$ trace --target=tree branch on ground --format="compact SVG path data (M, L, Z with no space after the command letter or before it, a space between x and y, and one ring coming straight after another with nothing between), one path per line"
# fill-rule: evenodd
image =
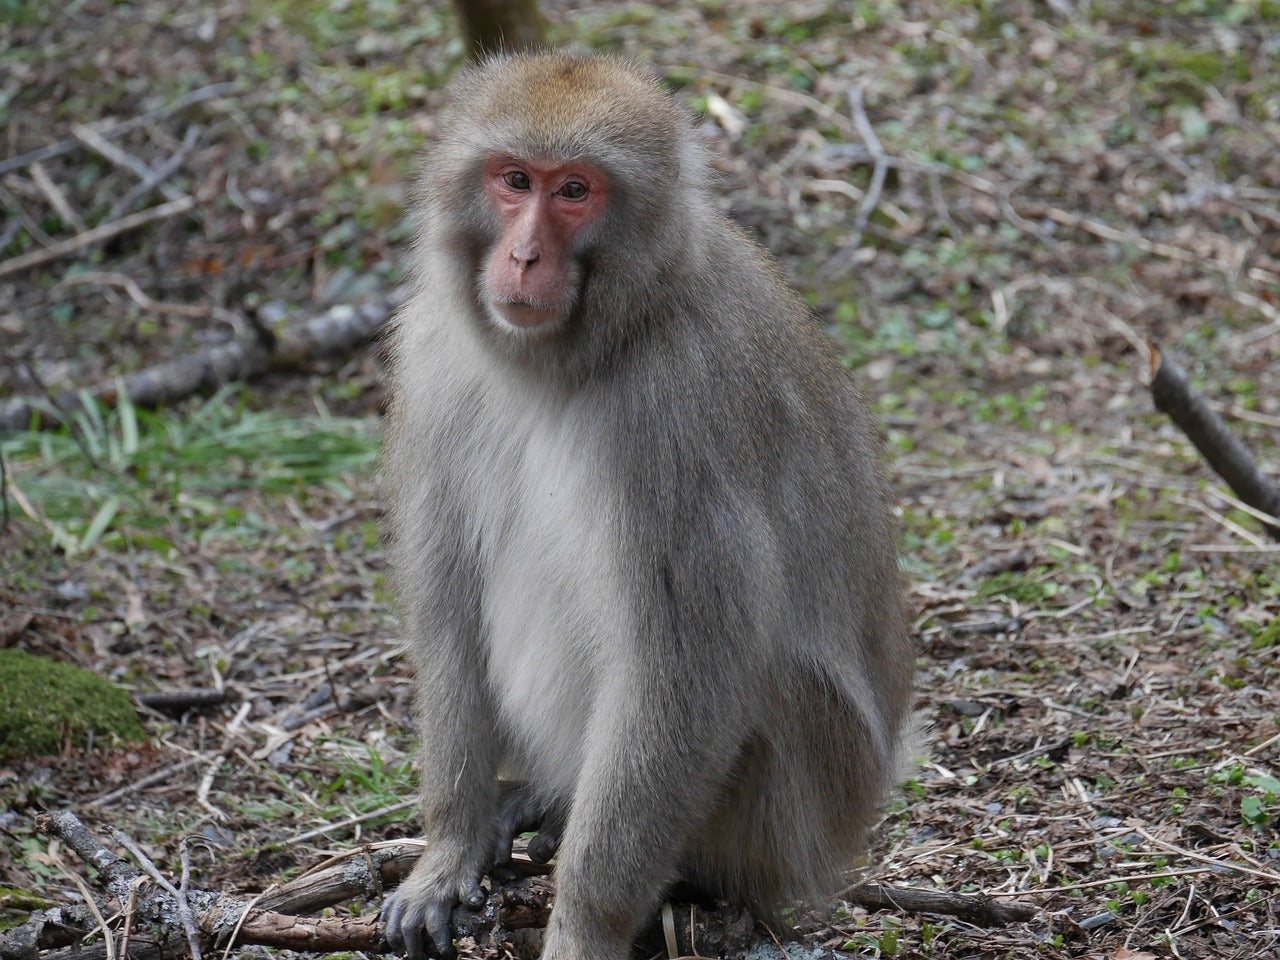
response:
M216 949L254 944L300 951L391 953L378 915L313 917L306 914L354 900L375 901L407 875L422 852L421 842L405 841L368 844L335 857L297 878L251 898L185 887L154 876L149 862L139 867L116 855L72 813L63 811L38 818L40 830L59 841L95 870L97 883L113 907L109 911L96 903L41 910L29 922L0 934L0 960L110 960L116 944L81 942L104 931L96 916L112 916L107 936L130 930L129 953L134 960L158 960L182 951L184 944L183 899L191 911L187 924L205 955ZM456 906L451 917L456 937L473 945L474 955L534 958L540 947L540 931L550 918L554 889L547 868L518 858L502 876L490 878L491 893L479 911ZM663 910L663 920L645 935L657 944L674 945L682 954L770 960L787 956L774 934L758 924L745 912L722 905L711 908L683 904ZM997 903L987 897L864 884L841 893L844 899L876 909L916 910L956 915L984 925L1031 919L1038 909L1026 903ZM834 960L843 955L825 947L805 950L811 960ZM126 850L137 846L118 836ZM150 940L137 933L148 928Z
M1151 350L1151 393L1157 409L1169 416L1190 440L1211 467L1243 502L1273 519L1263 523L1272 538L1280 541L1280 510L1280 488L1265 476L1250 453L1230 431L1221 418L1193 388L1186 373L1179 365L1153 346Z
M121 386L132 402L139 406L153 406L203 392L211 392L230 382L250 379L266 372L295 368L318 355L346 350L375 335L404 297L399 289L386 296L355 306L340 304L319 315L274 332L274 343L268 344L257 336L244 336L228 343L202 349L179 359L150 367L111 383L98 385L89 391L98 402L108 405L116 404ZM0 406L0 431L54 427L67 420L67 413L80 405L80 390L67 389L48 400L18 397Z
M124 120L95 127L96 132L105 137L118 136L143 126L153 121L178 112L194 105L219 97L236 95L241 89L240 81L225 81L202 87L176 99L171 103ZM63 155L80 146L80 141L73 137L53 143L14 157L0 160L0 176L22 169L30 165Z
M96 243L160 220L186 213L195 207L197 201L191 196L181 196L174 200L125 216L45 247L41 247L0 262L0 277L42 265L83 249Z

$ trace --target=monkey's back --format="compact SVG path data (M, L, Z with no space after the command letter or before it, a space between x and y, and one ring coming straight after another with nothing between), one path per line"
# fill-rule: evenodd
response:
M659 580L663 588L636 590L640 621L658 620L656 635L675 634L718 660L726 696L739 689L763 710L742 718L742 750L736 775L691 850L688 867L716 890L760 908L827 889L838 871L849 868L900 769L899 751L909 704L913 663L891 499L883 474L881 443L858 390L824 335L767 255L727 222L706 229L705 257L716 269L680 271L665 288L677 298L676 319L649 318L650 333L632 346L655 355L618 364L616 443L606 458L623 501L623 527L649 531L625 565L640 581ZM625 518L627 510L645 515L642 525Z

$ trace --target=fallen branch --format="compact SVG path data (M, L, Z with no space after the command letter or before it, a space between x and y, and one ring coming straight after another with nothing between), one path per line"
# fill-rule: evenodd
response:
M132 173L141 182L145 183L155 179L155 171L144 162L109 140L91 126L76 123L72 125L72 132L75 139L91 150L110 162ZM183 195L177 188L167 184L156 184L167 200L177 200Z
M1280 489L1264 475L1249 452L1192 386L1185 371L1176 363L1151 347L1151 393L1157 409L1169 416L1190 440L1212 468L1243 502L1267 516L1264 525L1273 539L1280 539Z
M78 233L88 229L82 218L71 206L65 195L40 163L32 163L29 170L29 176L35 185L64 222L71 225Z
M180 169L195 146L202 129L197 125L192 125L187 130L182 143L174 154L154 168L149 176L134 186L112 206L107 215L106 220L114 220L129 213L137 204L176 173Z
M156 221L188 212L197 204L192 196L182 196L159 206L152 207L104 224L49 246L33 250L0 263L0 278L61 258L91 245Z
M178 360L153 366L116 381L95 387L89 392L98 402L108 405L117 403L120 383L130 400L138 406L153 406L203 392L211 392L230 382L249 379L271 370L289 369L321 353L346 350L375 334L404 296L398 290L387 296L358 306L338 305L321 314L276 332L273 347L256 338L245 337L229 343L202 349ZM0 431L55 427L61 422L58 416L48 416L51 405L62 417L80 405L80 391L68 389L52 399L52 403L31 398L14 398L0 407Z
M359 950L375 953L391 953L378 917L313 917L296 915L354 899L374 900L404 877L422 852L420 843L386 843L360 848L322 870L313 871L253 899L203 890L186 890L202 951L252 944L318 952ZM157 960L183 952L184 941L178 897L158 884L138 885L144 872L116 855L74 815L63 811L38 818L39 829L60 841L97 872L97 882L110 899L120 904L132 903L133 914L115 918L119 927L148 925L155 936L148 943L134 933L129 949L134 960ZM543 867L530 864L511 879L496 886L485 908L475 911L458 907L451 918L457 935L485 943L513 931L546 924L551 890ZM85 908L67 907L43 912L21 926L0 934L0 960L108 960L106 944L78 944L98 928Z
M0 960L108 960L115 944L84 942L105 927L94 916L112 916L106 935L114 939L129 931L128 953L135 960L161 960L183 950L183 899L191 909L187 925L202 952L249 944L312 952L359 951L375 954L391 952L378 916L300 916L353 900L375 901L407 875L421 854L422 843L410 841L369 844L335 858L293 880L250 899L204 890L190 890L163 879L122 834L116 837L144 865L142 870L116 855L72 813L62 812L37 818L38 828L60 841L97 872L97 881L114 908L67 906L37 913L31 921L0 934ZM479 911L456 907L450 917L456 938L474 942L477 951L492 949L517 960L536 957L553 902L553 886L546 867L517 859L505 876L490 878L491 893ZM770 931L764 930L746 912L721 905L713 909L682 904L667 907L641 940L657 949L673 946L683 955L782 960L789 954ZM841 895L873 909L890 908L954 914L985 924L1030 919L1037 910L1026 904L994 902L991 898L863 884ZM836 960L843 955L823 947L805 947L809 960ZM150 930L151 939L141 938L139 929Z
M138 703L164 714L179 716L189 711L206 709L231 701L240 699L240 694L232 688L224 687L220 689L171 689L134 694Z
M1032 919L1038 912L1038 908L1030 904L1017 902L1001 902L987 896L872 884L861 884L842 892L841 898L871 910L894 910L900 912L916 912L952 915L976 923L989 926L1000 925Z
M848 246L855 250L860 244L870 218L878 203L888 169L888 157L866 114L862 85L849 90L849 100L855 125L874 163L871 179L856 219L853 234Z

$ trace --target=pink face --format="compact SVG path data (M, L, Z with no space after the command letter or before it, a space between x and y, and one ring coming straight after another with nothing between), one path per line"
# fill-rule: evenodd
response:
M485 264L482 289L491 312L514 328L531 329L553 324L566 318L576 303L582 278L581 269L570 253L575 235L604 212L608 199L608 184L602 169L586 161L559 164L536 163L505 156L491 158L483 167L484 190L501 224L501 233Z

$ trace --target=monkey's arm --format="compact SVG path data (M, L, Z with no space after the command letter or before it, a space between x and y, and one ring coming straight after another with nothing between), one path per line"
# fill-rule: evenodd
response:
M400 526L400 576L406 580L402 587L405 642L415 669L423 827L428 848L404 883L387 898L382 913L390 943L416 959L426 956L424 933L430 936L438 956L453 956L448 915L459 901L474 906L484 902L480 882L491 856L498 753L495 712L484 680L478 633L478 615L473 606L476 579L456 541L442 541L449 528L437 512L425 508Z

